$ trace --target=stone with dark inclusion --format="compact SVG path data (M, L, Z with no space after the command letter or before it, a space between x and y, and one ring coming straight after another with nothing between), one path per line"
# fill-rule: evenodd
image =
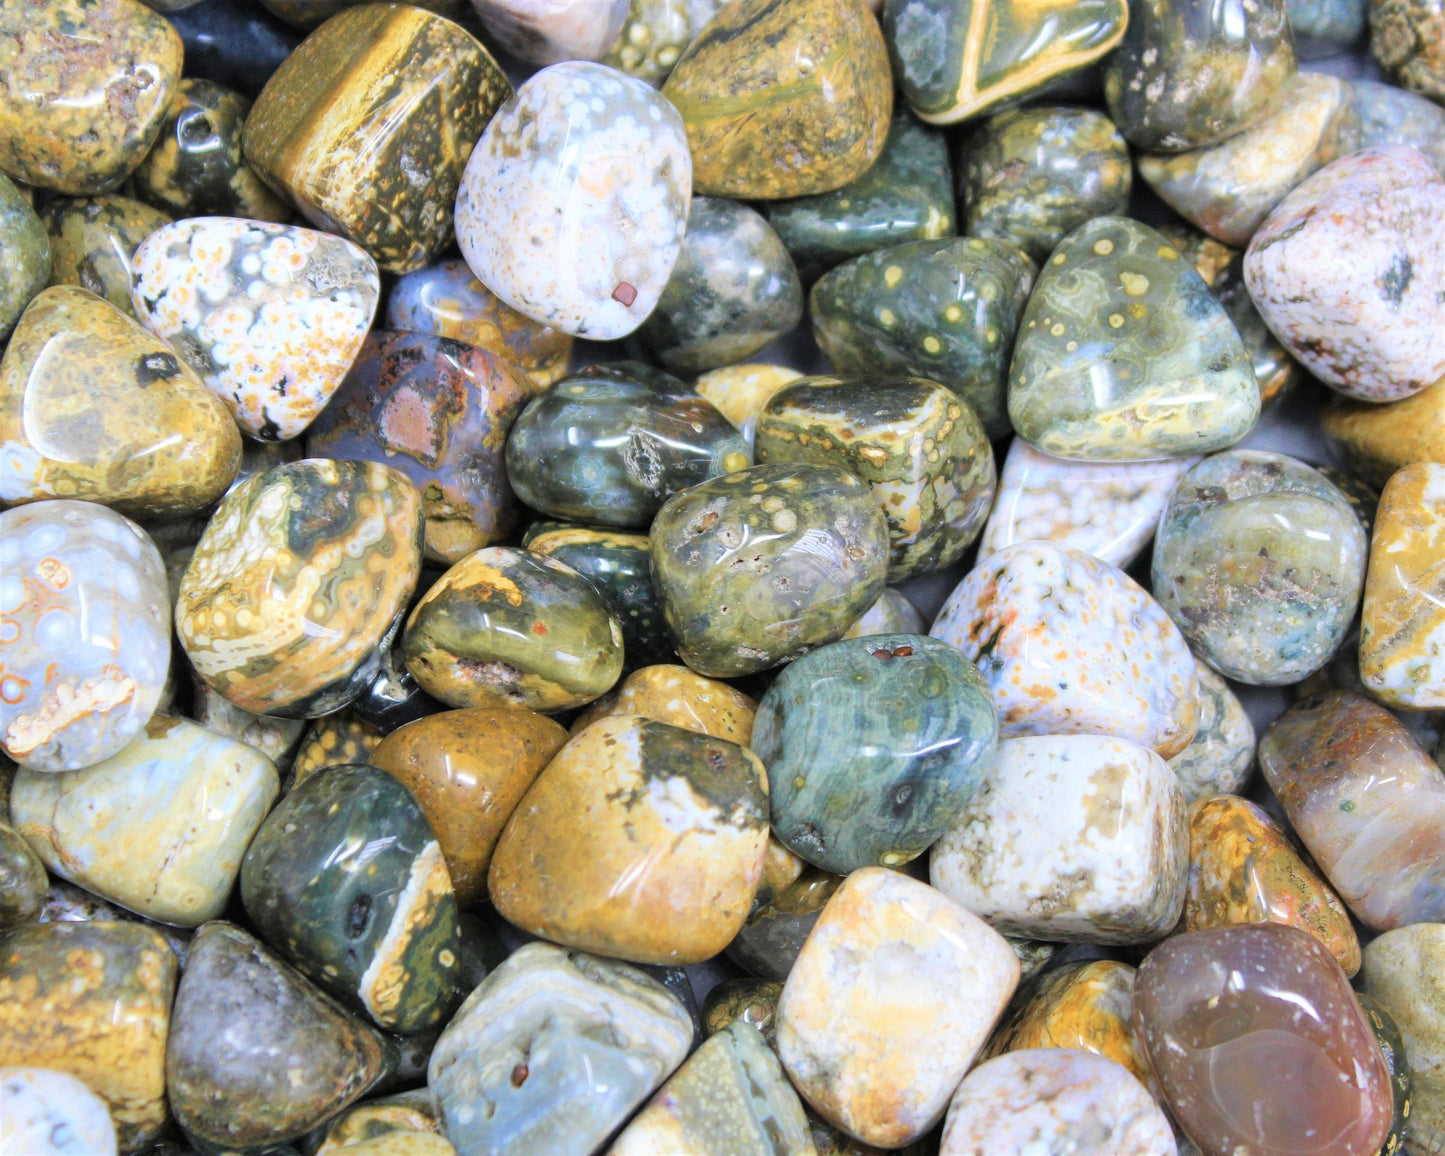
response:
M291 789L331 766L370 763L369 756L381 741L383 734L378 728L355 713L352 707L312 721L307 727L304 738L296 749L292 762L292 776L285 789Z
M709 1035L716 1034L736 1022L744 1023L760 1033L769 1046L774 1045L777 1003L783 987L782 981L747 978L736 978L723 981L713 988L704 1002L702 1012L705 1030Z
M109 301L128 315L135 316L130 294L131 264L135 251L151 233L172 221L170 215L139 201L115 195L82 198L57 197L38 211L50 237L50 283L77 285Z
M1362 992L1356 992L1357 1000L1383 1054L1390 1077L1394 1111L1390 1131L1381 1146L1379 1156L1397 1156L1402 1150L1407 1123L1411 1113L1412 1069L1403 1035L1393 1015L1377 1000Z
M359 719L369 723L383 733L388 733L408 723L444 710L445 706L426 692L406 667L397 647L384 648L377 672L371 682L353 702L351 708Z
M1286 9L1298 56L1304 61L1329 56L1349 49L1359 41L1365 28L1368 0L1286 0Z
M1357 78L1353 81L1361 124L1360 148L1372 148L1383 145L1400 144L1415 147L1427 156L1438 170L1445 170L1445 110L1427 98L1391 85Z
M252 0L203 0L198 4L166 15L183 40L186 72L236 89L253 99L261 91L268 79L300 42L303 36L273 17Z
M843 881L842 877L809 866L789 885L768 902L752 912L741 930L725 949L728 958L749 973L762 979L780 982L786 980L797 957L824 907Z
M1437 101L1445 100L1445 4L1440 0L1369 0L1370 52L1389 77L1402 87Z
M0 341L5 338L31 299L50 283L51 266L50 243L46 230L29 203L7 176L0 174Z
M0 822L0 927L32 921L38 916L45 901L48 883L46 869L25 840L8 823ZM8 809L2 809L0 815L8 815Z

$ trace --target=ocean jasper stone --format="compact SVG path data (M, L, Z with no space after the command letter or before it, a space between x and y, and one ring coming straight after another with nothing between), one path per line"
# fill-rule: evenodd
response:
M102 503L133 517L165 517L197 512L219 498L234 479L241 458L242 440L226 408L167 344L110 303L79 287L55 286L36 296L21 318L0 361L0 498L11 502L71 497Z
M404 275L394 283L387 300L385 319L387 328L434 334L483 348L509 365L529 386L532 393L541 393L566 374L574 343L573 336L540 323L516 311L485 287L461 258L451 258Z
M723 1031L735 1023L747 1025L760 1034L769 1047L775 1047L776 1012L783 985L782 981L772 981L747 978L726 979L713 988L703 1004L702 1013L705 1031L711 1036Z
M252 98L259 94L268 79L302 39L302 35L274 17L265 9L246 0L206 0L183 10L169 12L166 18L181 36L187 69L193 75L232 87Z
M1031 262L1010 244L973 237L912 242L866 254L834 269L817 282L810 293L810 310L815 338L839 374L919 377L939 382L971 405L990 439L1010 432L1004 397L1009 353L1033 278Z
M640 336L667 369L682 373L696 373L742 360L797 326L803 315L803 291L792 258L772 226L754 210L735 201L714 197L694 197L680 254L657 306L640 328Z
M574 947L643 963L685 966L716 956L741 928L758 886L768 834L767 775L757 755L735 744L636 716L602 718L570 741L542 771L505 827L491 862L488 885L492 901L501 916L530 933Z
M678 256L685 231L693 180L685 130L678 112L648 85L602 65L573 61L552 66L532 76L491 120L468 160L455 207L456 237L468 265L487 288L524 315L566 333L602 342L632 333L655 308Z
M922 616L914 605L896 589L890 587L885 589L874 604L858 618L844 635L844 639L859 638L877 634L923 634L924 622Z
M349 241L311 230L226 217L202 217L179 221L156 231L137 249L133 259L132 304L143 326L167 340L226 404L244 433L264 441L297 437L321 411L353 362L374 316L380 285L376 262Z
M1258 418L1261 404L1252 362L1227 312L1195 270L1157 231L1126 217L1095 218L1064 239L1042 270L1023 315L1009 371L1008 414L1019 435L1046 453L1074 459L1132 461L1206 453L1232 445L1250 432Z
M894 113L881 153L868 171L836 190L767 204L765 214L796 262L800 277L806 284L836 265L867 252L916 240L932 240L955 234L955 218L948 148L942 133L921 123L905 109Z
M619 371L600 372L593 366L569 377L529 403L513 426L506 453L508 481L524 503L552 517L599 526L646 529L664 502L674 494L715 476L746 468L750 460L748 445L734 427L707 401L671 376L651 377L629 371L636 363L620 363Z
M773 396L758 418L754 446L759 463L807 463L839 466L868 483L887 519L890 542L888 581L896 583L953 565L978 536L993 500L995 483L994 456L986 434L971 408L953 392L935 382L917 378L811 377L792 384Z
M1296 683L1326 664L1342 643L1359 603L1369 545L1363 526L1340 491L1312 467L1281 454L1246 450L1214 455L1193 468L1179 480L1160 523L1151 570L1153 593L1201 657L1223 675L1253 685L1275 686Z
M602 60L604 64L649 83L660 84L670 72L692 38L693 32L688 16L686 0L631 0L626 19L621 31Z
M929 874L935 886L1003 933L1057 942L1150 943L1174 927L1183 908L1188 866L1188 833L1184 797L1172 772L1156 753L1126 740L1088 735L1054 735L1005 740L976 792L933 849Z
M22 766L43 771L75 770L97 763L120 750L141 731L159 703L170 663L170 611L163 565L154 544L137 525L100 505L79 501L47 501L0 512L0 749Z
M766 403L779 389L805 375L788 366L766 363L751 363L712 370L699 376L694 383L694 390L712 403L734 426L750 435L757 415Z
M204 682L191 667L189 672L192 694L190 717L212 733L234 739L254 748L276 763L279 772L285 768L307 725L306 720L286 718L257 714L238 708Z
M1120 737L1152 747L1167 759L1185 747L1196 732L1200 709L1194 661L1181 634L1159 604L1125 574L1076 549L1041 541L1017 543L986 558L960 582L939 612L930 634L961 649L981 669L999 710L1001 738L1041 734L1099 734Z
M1395 1038L1403 1044L1397 1057L1386 1052L1387 1063L1393 1058L1406 1072L1409 1083L1405 1096L1404 1138L1409 1150L1428 1151L1445 1126L1445 993L1439 981L1441 963L1445 958L1445 924L1424 922L1389 931L1366 945L1361 975L1363 992L1361 1002L1374 1027L1371 1004L1376 1004L1396 1027ZM1401 1093L1396 1079L1397 1129Z
M225 1150L258 1148L300 1137L360 1097L382 1073L383 1053L378 1034L339 1006L243 930L228 923L214 921L201 928L193 940L175 1004L166 1062L167 1089L177 1120L190 1138Z
M1301 841L1352 912L1371 930L1382 931L1409 923L1445 920L1445 773L1390 712L1356 692L1337 691L1305 698L1283 714L1260 739L1259 758L1264 775Z
M370 723L356 715L351 708L311 721L291 761L291 774L288 790L330 766L371 762L369 756L383 738L383 733Z
M1366 688L1384 704L1408 710L1445 708L1445 593L1445 574L1441 574L1442 535L1445 531L1445 464L1419 463L1405 467L1392 477L1381 497L1366 580L1360 642L1360 674Z
M406 5L366 5L339 12L307 38L268 81L245 122L245 157L268 184L285 194L311 223L357 243L388 273L405 273L422 267L451 242L452 206L469 154L495 111L512 93L506 75L485 48L463 28L434 13Z
M1307 932L1273 923L1190 932L1168 939L1145 958L1136 977L1133 1016L1172 1113L1205 1156L1229 1156L1242 1150L1272 1156L1299 1152L1304 1138L1319 1137L1309 1150L1349 1156L1375 1156L1391 1124L1392 1100L1389 1073L1373 1034L1346 979L1328 950Z
M1197 732L1189 745L1168 759L1189 803L1218 794L1240 794L1248 781L1254 764L1256 737L1252 723L1242 704L1224 679L1204 662L1196 660L1196 674L1199 684L1201 708Z
M49 879L44 866L24 838L6 822L0 820L0 927L35 921L45 904ZM9 819L8 805L0 806L0 818Z
M575 60L600 60L616 41L625 21L629 6L627 0L472 0L483 25L492 37L510 53L529 63L546 65Z
M885 0L882 21L899 87L912 109L929 123L950 124L974 117L1002 103L1028 96L1100 59L1121 42L1129 14L1125 0L1085 0L1073 3L1055 0L1037 4L1010 3L1005 0L969 0L963 4L945 0Z
M426 692L453 707L517 705L540 711L556 711L584 705L610 689L622 671L623 641L618 618L592 584L570 567L542 555L510 547L488 547L469 555L446 572L417 603L407 622L400 650L407 668Z
M61 775L21 770L12 789L10 813L13 823L54 873L153 920L192 928L219 915L229 899L245 851L280 789L274 764L256 749L181 719L156 714L137 738L105 762Z
M28 201L8 178L0 174L0 341L6 337L31 299L50 283L51 261L49 235Z
M141 1151L159 1136L168 1118L164 1061L178 967L175 955L160 934L139 924L126 922L51 922L27 924L0 934L0 1067L46 1068L76 1077L105 1101L114 1122L121 1152Z
M680 656L699 674L724 678L759 672L838 638L881 594L887 575L888 539L885 519L867 484L835 466L762 465L714 479L677 494L658 512L651 529L654 574L666 622Z
M0 72L8 79L0 98L0 170L25 183L71 195L96 194L114 189L136 168L156 138L180 77L183 49L180 37L163 18L135 0L51 0L43 4L10 5L0 15Z
M367 1100L346 1110L318 1130L317 1134L325 1137L316 1151L317 1156L385 1156L390 1152L400 1156L457 1156L454 1147L442 1137L439 1115L426 1089L422 1088ZM424 1079L424 1065L417 1074Z
M305 435L308 457L371 461L390 466L408 476L420 491L425 522L425 552L428 559L450 565L475 550L507 536L516 521L517 506L507 480L504 452L507 434L531 393L507 364L485 350L443 337L380 329L368 335L344 381Z
M104 1101L94 1094L81 1080L62 1072L32 1067L0 1068L0 1141L8 1150L33 1156L117 1156L116 1130Z
M694 185L699 193L751 200L770 200L828 192L845 185L867 172L882 150L893 108L893 86L884 38L862 0L729 0L697 35L670 74L662 93L682 115L691 149Z
M76 285L102 297L128 315L136 316L130 293L133 254L150 234L171 222L171 216L137 200L119 195L78 198L56 197L38 211L50 237L51 264L50 283L54 285Z
M854 872L829 902L786 982L778 1007L777 1045L785 1069L806 1100L827 1120L865 1143L896 1148L920 1138L942 1118L947 1103L1017 985L1020 964L1009 946L977 917L921 882L879 866Z
M241 871L241 893L246 911L263 939L328 992L369 1015L380 1027L397 1032L415 1031L443 1021L462 996L458 968L461 946L453 888L436 838L419 804L398 779L376 767L350 765L328 768L288 793L268 816L246 854Z
M1398 469L1417 462L1445 462L1445 379L1417 393L1394 402L1383 403L1335 399L1320 412L1320 429L1339 459L1366 483L1382 489Z
M176 632L196 672L215 690L243 710L292 718L319 717L347 705L369 685L419 575L424 524L420 497L410 480L393 468L373 463L305 459L271 468L231 490L209 522L180 583L176 606Z
M1368 0L1286 0L1286 9L1298 56L1302 61L1332 56L1354 48L1365 28Z
M1403 1150L1407 1123L1411 1115L1413 1082L1411 1066L1402 1034L1395 1017L1371 996L1357 991L1357 999L1380 1047L1390 1074L1394 1110L1391 1128L1380 1150L1388 1156L1393 1156Z
M761 700L751 745L769 771L772 828L786 845L814 865L839 875L869 865L899 866L924 852L954 820L975 791L993 757L997 739L997 718L989 690L974 665L947 644L919 635L886 634L830 644L787 665Z
M571 726L574 736L600 718L615 715L636 715L750 747L757 706L755 701L728 684L706 678L681 665L660 664L644 667L629 674L615 691L588 707Z
M1445 110L1431 100L1388 84L1356 78L1353 82L1361 128L1360 147L1371 148L1388 145L1406 145L1416 148L1428 157L1438 170L1445 170Z
M1105 76L1105 94L1110 115L1128 141L1139 148L1174 151L1215 145L1257 123L1280 101L1284 85L1296 74L1296 58L1284 0L1188 0L1163 6L1136 0L1130 4L1128 27L1118 52L1110 59Z
M1042 265L1062 238L1094 217L1126 213L1132 186L1132 167L1127 146L1113 123L1100 113L1084 108L1041 106L998 113L981 122L966 139L959 159L958 188L966 234L1012 242L1024 250L1034 262Z
M843 877L806 866L796 878L764 901L756 903L744 926L726 948L727 958L750 974L764 979L782 981L788 977L806 940L811 933L823 909L843 881Z
M1404 88L1438 101L1445 97L1445 8L1436 0L1370 0L1368 12L1371 54L1389 76Z

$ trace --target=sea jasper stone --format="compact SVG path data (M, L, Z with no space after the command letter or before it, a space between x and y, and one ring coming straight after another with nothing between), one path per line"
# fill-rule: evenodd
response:
M1391 478L1382 495L1371 545L1361 624L1360 673L1366 689L1387 705L1409 710L1445 708L1445 602L1441 596L1441 562L1445 555L1445 464L1419 463L1403 468Z
M706 678L681 665L660 664L642 668L629 674L614 692L588 707L572 725L572 734L577 734L599 718L615 715L637 715L746 746L751 745L757 702L726 683Z
M705 1030L710 1036L719 1033L735 1023L747 1025L760 1034L770 1047L775 1046L775 1034L777 1003L783 987L783 982L743 978L723 980L713 988L704 1002L702 1012Z
M355 763L369 763L371 754L383 738L382 731L354 713L351 707L312 721L306 728L305 735L295 750L291 765L291 780L287 787L294 787L327 767Z
M1365 27L1368 0L1286 0L1286 8L1299 59L1307 60L1331 56L1355 47Z
M1160 524L1151 569L1153 593L1203 659L1224 675L1256 686L1296 683L1324 665L1343 641L1359 603L1369 545L1363 526L1340 491L1313 468L1285 455L1261 451L1231 451L1208 458L1179 479Z
M375 463L305 459L272 467L230 491L208 524L180 583L176 607L176 632L196 672L214 689L243 710L292 718L323 716L348 704L369 685L420 572L423 523L421 499L411 482L397 470Z
M694 178L683 122L676 109L645 83L599 64L570 60L533 75L489 122L466 165L455 207L456 237L468 265L488 289L525 316L568 334L609 341L632 333L656 306L679 255Z
M0 70L8 79L0 100L0 170L26 183L72 195L104 193L118 186L139 164L159 132L180 75L183 49L181 40L165 19L134 0L52 0L44 4L8 5L0 14Z
M0 1067L0 1142L9 1151L37 1156L117 1156L116 1130L105 1103L80 1080L65 1073L39 1067Z
M940 611L930 634L961 649L981 669L1000 712L1000 737L1042 734L1098 734L1118 736L1153 748L1166 758L1185 748L1196 731L1200 708L1193 659L1181 634L1159 605L1125 574L1072 547L1035 541L1018 543L987 557L959 583Z
M1386 145L1409 145L1424 153L1439 170L1445 169L1445 110L1431 100L1388 84L1356 78L1353 82L1361 129L1360 147L1371 148Z
M78 498L102 503L130 516L164 517L197 512L221 496L237 474L242 441L228 411L165 341L153 335L116 307L84 289L68 285L49 288L34 299L21 318L0 361L0 498L12 502L51 498Z
M1099 60L1119 44L1129 15L1125 0L1085 0L1073 4L1055 0L1029 5L997 0L971 0L963 4L932 0L884 0L882 21L899 87L912 109L925 120L937 124L950 124L976 116L1004 102L1024 97Z
M1390 1074L1394 1110L1391 1128L1380 1150L1385 1156L1395 1156L1403 1150L1407 1122L1411 1114L1413 1082L1411 1067L1402 1035L1394 1016L1372 997L1357 991L1357 999L1380 1048Z
M716 478L679 493L660 509L651 528L654 573L667 624L681 658L699 674L727 678L764 670L838 638L881 594L887 575L888 538L885 519L867 484L835 466L762 465Z
M306 719L293 719L252 713L235 706L204 682L191 667L189 672L192 694L190 717L212 733L237 740L256 749L274 762L280 772L285 767L307 728ZM180 575L174 575L173 580L178 582Z
M620 622L593 585L570 567L542 555L508 547L488 547L469 555L446 572L417 603L407 622L400 651L408 669L426 691L452 707L520 705L535 710L558 711L586 704L610 689L622 671L623 645Z
M1365 482L1381 489L1398 469L1416 462L1445 462L1445 378L1434 385L1395 402L1381 403L1335 399L1320 412L1320 429L1340 459Z
M175 1116L190 1138L227 1150L266 1146L299 1137L360 1097L382 1073L383 1053L378 1034L348 1013L244 931L226 922L212 922L201 928L193 941L176 999L166 1062L167 1087Z
M1260 768L1302 842L1352 912L1371 930L1380 931L1411 923L1445 919L1445 861L1441 849L1445 820L1445 774L1390 712L1355 692L1337 691L1304 699L1285 712L1260 739Z
M10 818L52 871L149 918L191 928L219 915L229 899L245 850L279 792L276 767L258 750L182 719L155 714L140 735L118 753L91 767L58 775L21 770L12 789Z
M628 12L628 0L472 0L485 29L509 52L527 62L546 65L573 60L600 60L617 39Z
M75 501L47 501L14 508L0 514L0 750L22 766L47 771L74 770L94 764L119 751L141 731L159 703L170 663L170 609L163 566L157 548L137 525L100 505Z
M692 38L694 32L689 19L686 0L631 0L623 27L601 62L628 74L651 83L659 83L665 79Z
M869 867L851 874L825 909L786 982L778 1007L777 1050L788 1074L808 1102L830 1122L866 1143L895 1148L916 1140L942 1118L947 1103L1019 981L1019 962L1004 940L972 914L919 881L881 867Z
M133 1153L157 1138L168 1118L164 1066L177 973L177 959L162 937L149 928L130 922L50 922L27 924L0 934L0 1067L20 1066L52 1069L76 1077L106 1102L115 1123L120 1150Z
M1036 263L1042 264L1063 237L1095 217L1126 213L1133 180L1128 148L1114 124L1098 111L1074 107L1040 106L997 113L979 124L963 143L958 171L958 188L966 234L1012 242L1024 250Z
M1043 269L1023 315L1009 372L1008 414L1020 436L1048 454L1083 460L1144 460L1211 452L1232 445L1251 431L1260 413L1260 397L1250 357L1227 313L1200 276L1158 232L1126 217L1101 217L1065 237Z
M156 231L137 249L133 259L132 304L143 326L167 340L229 408L244 433L264 441L298 437L325 406L352 363L369 328L379 296L379 275L374 260L348 241L309 229L223 217L186 218Z
M40 913L45 902L49 880L44 866L24 838L6 822L0 820L0 927L34 921ZM0 819L9 819L9 806L0 806Z
M311 457L375 461L408 475L420 492L425 523L425 552L428 559L450 565L468 554L508 535L516 519L517 505L507 481L504 452L508 432L531 392L505 362L484 350L446 337L379 329L366 337L348 375L306 433L306 453Z
M686 966L717 955L743 925L758 885L768 833L767 772L750 749L635 715L602 718L573 739L550 761L514 812L497 845L489 873L489 892L499 914L527 931L566 945L644 963Z
M1389 76L1404 88L1438 101L1445 97L1445 8L1436 0L1369 0L1370 53Z
M884 590L876 603L857 619L844 635L845 639L865 637L876 634L923 634L924 622L922 616L914 605L896 589L890 587Z
M728 958L748 973L764 979L782 981L788 977L804 944L826 905L843 881L843 877L806 866L794 880L779 889L764 902L757 903L743 927L725 949Z
M1189 745L1167 760L1178 778L1188 802L1219 794L1239 794L1248 782L1254 761L1256 738L1252 723L1242 704L1224 679L1204 662L1196 661L1201 707L1198 728Z
M1321 1137L1316 1149L1346 1156L1375 1156L1391 1124L1392 1094L1384 1059L1346 978L1327 949L1307 932L1274 923L1189 932L1166 940L1144 959L1135 982L1134 1019L1171 1111L1205 1156L1224 1156L1244 1150L1270 1156L1299 1151L1301 1137Z
M28 201L8 178L0 173L0 341L6 337L31 299L49 284L51 268L50 243L48 233Z
M947 567L958 560L980 532L994 497L995 473L992 448L972 409L948 388L921 378L811 377L792 384L773 396L757 419L755 450L759 463L808 463L839 466L868 483L887 519L890 542L888 581L896 583Z
M739 430L752 431L758 414L769 399L785 385L797 380L805 375L788 366L768 363L751 363L712 370L699 376L694 383L694 390L712 403Z
M232 87L252 98L258 95L267 80L302 39L302 35L274 17L265 9L246 0L206 0L193 6L167 14L167 19L181 36L187 69L193 75Z
M753 200L769 200L827 192L841 187L867 172L882 150L893 108L893 86L884 39L863 0L729 0L697 35L671 72L662 93L681 113L691 149L694 185L699 193Z
M391 1031L410 1032L441 1022L461 998L458 974L460 946L456 905L445 860L423 810L399 779L376 767L350 765L328 768L288 793L269 815L247 851L241 870L241 892L246 911L265 940L328 992L367 1013L377 1024Z
M171 216L142 202L119 195L78 198L57 197L38 210L50 237L51 264L50 283L54 285L77 285L101 296L130 316L136 315L130 293L133 254L150 234L172 221Z
M836 268L819 280L809 295L814 335L840 375L904 375L938 381L971 405L990 439L1004 436L1010 428L1004 403L1009 351L1032 281L1032 265L1014 246L1001 242L972 237L908 243L867 254Z
M425 1087L366 1101L351 1107L323 1126L325 1138L316 1150L317 1156L385 1156L456 1156L455 1148L440 1135L440 1122ZM424 1078L424 1067L418 1074Z

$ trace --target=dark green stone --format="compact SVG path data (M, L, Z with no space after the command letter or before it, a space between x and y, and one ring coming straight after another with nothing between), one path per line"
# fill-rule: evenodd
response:
M0 822L0 926L33 920L39 913L45 902L49 880L45 868L22 836L7 824Z
M1361 478L1346 470L1330 465L1314 465L1316 469L1339 490L1350 504L1367 535L1372 535L1381 492Z
M387 1030L407 1032L440 1022L459 1002L460 939L455 901L435 837L420 807L402 784L386 772L369 766L346 765L325 769L288 793L264 821L241 865L241 894L247 913L264 939L328 992L365 1012Z
M665 619L679 654L697 672L712 677L732 677L759 672L841 637L882 592L887 574L888 537L885 519L867 484L838 468L801 464L765 465L713 479L674 496L657 515L651 530L654 573Z
M725 950L726 957L752 975L765 980L778 981L786 980L806 939L812 930L824 906L843 881L841 877L810 867L805 869L798 879L770 902L752 912L742 929Z
M1349 49L1358 42L1365 28L1367 0L1286 0L1286 9L1298 56L1305 60L1326 57Z
M710 1036L723 1030L732 1023L740 1021L751 1026L761 1033L771 1047L775 1040L777 1004L783 987L781 981L750 978L737 978L724 981L713 988L704 1002L702 1013L705 1032Z
M130 294L131 260L135 250L150 234L171 221L171 216L139 201L120 196L110 195L86 198L57 198L46 204L39 214L51 238L51 285L74 284L103 297L129 316L135 316Z
M958 238L908 243L863 255L827 273L811 290L810 307L815 337L838 373L848 375L901 375L926 378L944 385L971 405L991 440L1009 432L1004 395L1010 348L1032 282L1033 268L1021 251L1006 243L982 238Z
M50 244L47 232L27 200L7 177L0 173L0 342L6 337L31 299L49 284L51 268Z
M1361 122L1361 149L1401 143L1416 148L1430 158L1438 170L1445 171L1445 109L1422 96L1387 84L1365 80L1355 80L1356 102Z
M1390 1077L1393 1111L1391 1127L1379 1150L1379 1156L1398 1156L1403 1151L1404 1133L1409 1115L1413 1078L1405 1045L1399 1028L1394 1018L1378 1001L1358 991L1356 995L1367 1023L1373 1032L1382 1052Z

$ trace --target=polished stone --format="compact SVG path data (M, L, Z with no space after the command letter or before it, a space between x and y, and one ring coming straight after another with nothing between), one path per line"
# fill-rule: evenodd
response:
M1391 79L1407 90L1419 93L1438 102L1445 98L1445 6L1437 0L1370 0L1368 7L1371 54Z
M293 719L252 713L235 706L204 682L192 668L188 671L192 691L190 717L212 733L237 740L256 749L276 764L279 772L286 767L307 726L306 719Z
M325 1138L316 1150L315 1156L402 1156L456 1156L455 1148L440 1134L441 1126L439 1116L425 1087L365 1101L348 1109L324 1126ZM419 1074L425 1078L424 1064Z
M8 178L0 173L0 340L4 340L32 298L50 283L51 267L50 242L48 233L28 201Z
M252 98L258 95L269 78L300 42L303 36L291 27L279 21L253 0L202 0L197 4L167 14L167 18L183 40L186 70L192 74L234 88Z
M600 60L616 41L626 18L629 6L627 0L472 0L484 27L507 51L529 63L547 65L574 60Z
M382 732L369 722L354 713L354 708L349 708L310 722L291 762L291 777L286 789L295 788L317 773L331 766L371 762L370 756L383 737Z
M1355 47L1365 29L1368 0L1286 0L1286 10L1300 60L1308 60L1332 56Z
M572 724L571 732L575 735L600 718L616 715L636 715L746 746L751 745L757 702L728 684L704 677L682 665L658 664L635 670L620 683L617 690L588 707Z
M924 620L915 606L898 590L888 586L882 593L877 601L857 619L843 636L844 639L859 638L877 634L924 634Z
M1445 379L1415 394L1389 403L1335 399L1320 413L1320 430L1347 467L1367 483L1382 489L1397 470L1413 463L1445 462Z
M1361 126L1360 147L1371 148L1386 145L1409 145L1424 153L1439 170L1445 170L1445 110L1431 100L1388 84L1356 78L1353 82Z
M8 806L0 804L0 927L35 921L45 903L49 881L44 865L23 837L5 820L9 818Z
M770 398L784 386L805 376L789 366L766 363L751 363L711 370L695 379L694 389L717 408L737 428L751 435L757 416Z
M624 25L601 62L649 83L660 84L669 74L697 30L691 26L686 0L631 0Z
M1198 728L1189 745L1168 760L1178 779L1189 803L1212 795L1241 793L1249 780L1254 764L1256 737L1249 715L1224 678L1203 662L1196 660L1196 675L1199 683L1201 708Z
M782 981L788 977L806 940L811 933L823 909L843 881L842 877L806 866L796 877L762 902L757 903L742 928L726 948L727 957L749 974L768 980Z
M19 1156L117 1156L116 1130L105 1103L80 1080L65 1073L36 1067L0 1067L0 1147Z
M133 253L151 233L172 222L170 215L136 200L116 195L78 198L56 197L38 211L50 237L51 264L50 283L54 285L77 285L107 300L128 315L136 316L130 293Z
M1411 1066L1402 1034L1394 1017L1378 1001L1357 990L1357 999L1380 1047L1390 1074L1393 1103L1393 1117L1390 1131L1380 1149L1382 1156L1396 1156L1403 1151L1407 1123L1411 1114L1413 1083Z
M735 1023L747 1025L760 1034L769 1047L775 1046L775 1038L777 1003L783 988L783 982L746 978L726 979L713 988L704 1002L702 1012L705 1030L709 1036L719 1033Z

